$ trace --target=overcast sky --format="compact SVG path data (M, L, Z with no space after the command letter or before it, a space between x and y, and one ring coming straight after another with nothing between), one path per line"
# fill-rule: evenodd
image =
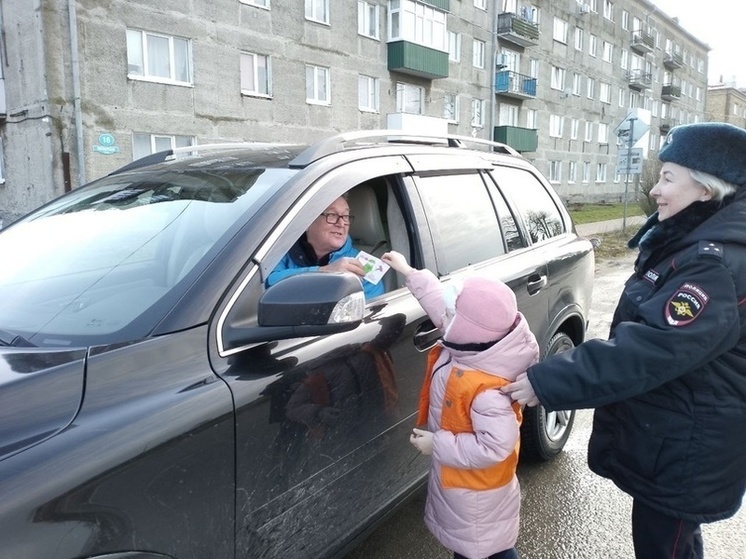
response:
M742 0L652 0L666 15L679 18L679 24L687 31L708 45L712 49L709 54L708 71L708 81L710 85L720 82L721 76L727 83L735 78L739 87L746 87L746 17L746 6Z

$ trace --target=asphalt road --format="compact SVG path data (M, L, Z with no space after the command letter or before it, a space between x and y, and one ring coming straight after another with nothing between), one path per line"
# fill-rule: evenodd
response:
M517 547L523 559L617 559L633 557L630 526L631 499L610 482L591 473L586 466L586 450L591 428L592 411L586 410L577 413L573 432L563 452L553 462L542 464L519 464L518 474L522 487L522 507L521 530ZM425 494L421 492L367 539L345 559L448 559L453 556L431 536L422 522ZM597 264L589 337L606 337L613 311L625 280L631 272L633 257L632 253L628 258ZM706 559L730 559L746 557L746 506L730 520L703 526Z

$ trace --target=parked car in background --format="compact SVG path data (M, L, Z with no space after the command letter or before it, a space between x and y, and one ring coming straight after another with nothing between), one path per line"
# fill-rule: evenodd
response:
M414 266L431 268L445 282L473 272L498 277L511 287L546 356L584 341L594 268L591 242L576 235L569 215L545 178L526 160L504 145L481 142L467 149L465 137L430 138L385 131L340 134L311 146L260 144L191 147L152 155L50 202L0 232L0 532L2 556L15 558L296 558L340 556L369 529L424 482L428 462L409 443L427 353L440 334L392 270L384 276L386 293L366 302L358 278L345 274L307 273L264 287L267 275L313 220L345 192L354 218L350 232L356 247L378 254L393 249L405 254ZM525 409L522 458L550 459L563 449L574 415Z

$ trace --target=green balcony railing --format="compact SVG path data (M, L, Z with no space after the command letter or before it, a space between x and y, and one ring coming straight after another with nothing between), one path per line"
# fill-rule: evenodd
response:
M506 144L520 152L533 152L537 150L538 144L538 131L535 129L524 128L513 126L496 126L493 131L493 140L499 142Z
M662 86L661 97L665 100L675 100L680 99L681 95L681 87L676 85L670 84L666 84Z
M388 43L388 70L430 79L445 78L449 76L449 68L448 53L403 40Z

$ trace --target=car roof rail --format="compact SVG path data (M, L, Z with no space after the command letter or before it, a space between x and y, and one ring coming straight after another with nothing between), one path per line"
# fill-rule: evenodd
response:
M136 169L164 162L170 158L173 154L173 150L166 150L154 153L135 160L109 173L109 176Z
M441 135L414 133L401 130L385 129L356 131L341 133L321 140L310 146L293 159L288 166L292 168L302 168L326 156L343 151L348 147L357 147L388 143L402 143L426 145L438 145L459 148L465 148L470 143L492 147L497 152L510 155L521 155L514 148L502 143L472 137L449 134Z

